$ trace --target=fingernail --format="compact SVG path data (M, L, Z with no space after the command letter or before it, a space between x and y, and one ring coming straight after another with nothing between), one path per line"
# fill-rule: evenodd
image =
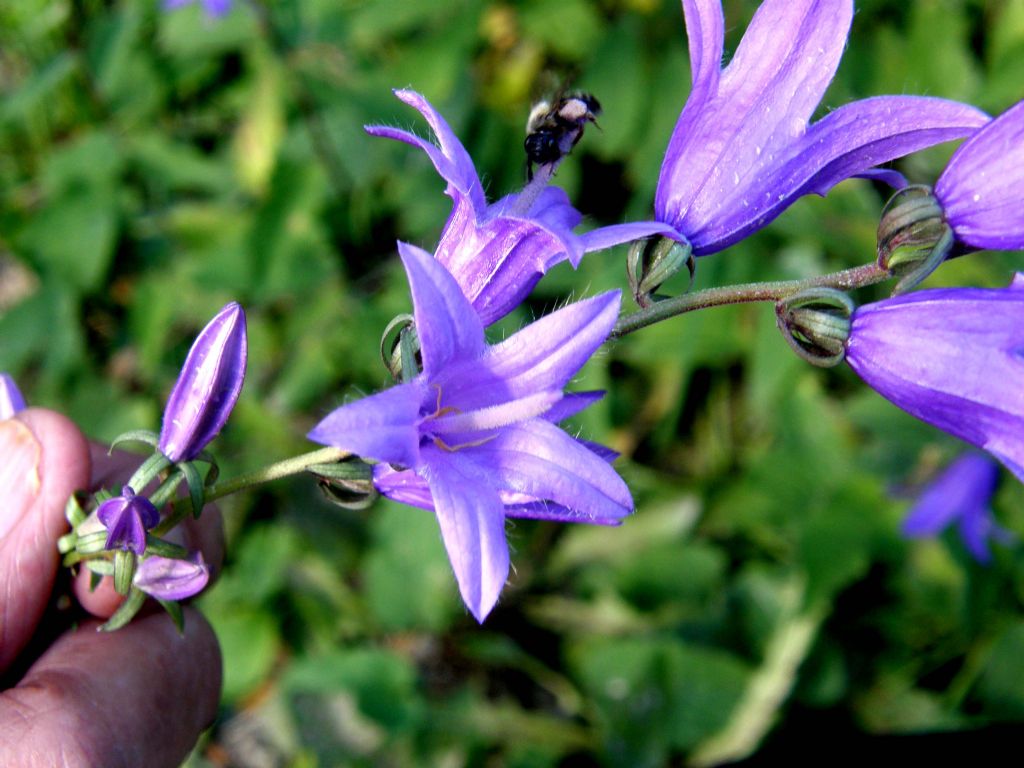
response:
M0 489L4 489L4 497L0 502L0 542L4 539L33 504L41 489L39 466L41 459L41 445L26 425L16 419L0 420Z

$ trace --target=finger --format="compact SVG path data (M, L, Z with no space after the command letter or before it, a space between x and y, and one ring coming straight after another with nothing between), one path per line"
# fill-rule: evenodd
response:
M162 612L141 618L113 633L99 633L91 623L66 633L41 657L17 686L0 694L0 765L25 765L25 755L32 755L33 765L94 765L109 768L179 766L202 732L215 718L221 683L221 655L211 627L196 610L186 609L185 633L179 635L170 618Z
M0 484L4 497L0 502L0 620L0 670L6 669L28 641L44 610L51 592L59 558L56 542L67 526L63 510L73 490L87 486L90 471L88 445L75 424L59 414L39 409L30 409L0 423Z

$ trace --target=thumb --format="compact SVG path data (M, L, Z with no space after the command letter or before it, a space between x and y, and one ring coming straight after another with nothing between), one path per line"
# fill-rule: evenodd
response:
M29 640L45 609L53 584L59 560L56 541L66 528L64 510L67 499L75 489L87 487L91 463L87 442L74 424L60 414L39 409L29 409L10 419L0 421L0 595L5 596L0 606L0 671L6 669Z

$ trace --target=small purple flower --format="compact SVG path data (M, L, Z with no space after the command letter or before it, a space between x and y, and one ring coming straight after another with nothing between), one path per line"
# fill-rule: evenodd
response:
M613 524L632 511L630 491L602 454L579 442L551 422L593 401L593 395L567 396L561 390L611 332L621 301L616 291L573 304L545 316L495 346L486 346L481 320L449 272L428 253L400 242L399 251L409 279L424 371L413 380L334 410L311 431L309 439L390 464L414 474L381 469L376 478L383 493L407 502L434 509L463 600L479 622L492 610L509 572L509 552L504 529L504 518L525 504L548 507L557 519Z
M146 531L159 523L159 513L155 506L146 497L137 495L131 487L123 486L122 495L104 501L97 510L98 518L108 531L105 548L109 550L116 549L130 550L139 556L144 553L146 546Z
M673 228L656 222L643 222L609 226L580 235L573 232L583 217L571 205L565 192L558 187L545 187L532 201L527 193L509 195L490 205L486 201L481 182L470 157L448 124L423 96L410 90L396 90L396 97L420 112L426 119L436 137L437 145L403 130L385 126L366 126L367 133L401 141L423 149L447 184L446 192L454 201L453 207L434 255L452 274L486 327L506 315L522 302L547 270L566 259L576 268L585 253L656 234L677 238Z
M4 373L0 373L0 420L4 420L12 417L17 413L27 407L24 399L13 378L8 374Z
M173 462L192 460L219 433L229 416L243 386L247 355L246 322L244 312L237 303L233 302L224 307L201 332L191 348L165 409L158 447Z
M935 185L934 191L958 240L976 248L1011 250L1024 249L1024 209L1021 204L1024 194L1024 102L1020 102L979 130L959 147Z
M233 0L200 0L206 14L211 18L219 18L225 16L231 9ZM163 7L165 11L171 11L192 3L195 0L163 0Z
M965 453L927 486L904 520L902 528L904 535L913 538L932 537L953 523L957 523L961 538L973 558L983 564L990 563L992 556L987 543L990 538L1007 544L1013 535L996 524L989 506L998 484L999 466L983 454Z
M846 361L867 384L899 407L926 422L994 455L1024 482L1024 274L1018 273L1009 287L1001 289L956 288L924 290L859 307L852 316L850 336L847 342Z
M836 70L847 39L853 13L853 0L765 0L757 11L729 65L722 70L724 21L720 0L683 0L692 71L692 88L669 143L659 177L655 203L656 219L670 224L691 243L695 255L710 254L728 247L769 223L799 197L813 192L823 196L837 183L852 176L869 176L900 187L906 182L897 172L871 169L880 164L928 146L969 135L989 118L973 107L941 99L909 96L884 96L857 101L834 110L813 124L808 124Z
M162 600L183 600L193 596L204 589L210 578L210 567L204 562L201 553L196 552L190 559L179 559L151 556L142 559L137 568L133 582L140 590L153 597Z

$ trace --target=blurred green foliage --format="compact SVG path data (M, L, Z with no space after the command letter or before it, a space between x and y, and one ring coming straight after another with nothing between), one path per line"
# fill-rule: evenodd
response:
M230 554L217 586L200 601L220 635L227 665L222 717L191 760L195 766L474 765L503 766L715 764L751 753L773 727L775 744L796 740L809 723L842 725L842 735L966 728L1024 718L1024 560L1019 547L998 548L992 567L974 565L953 536L908 544L897 533L908 499L959 447L867 391L847 370L809 370L780 342L768 306L714 309L649 328L593 359L578 388L608 388L606 400L577 418L580 433L615 446L638 510L619 530L510 521L514 572L495 613L479 628L463 608L431 515L385 502L359 513L327 506L309 481L285 483L224 503ZM196 6L165 14L152 2L129 0L21 0L0 5L0 366L15 375L32 402L67 412L97 439L157 424L163 402L195 331L228 299L243 302L250 322L250 368L240 404L216 449L228 474L306 449L305 432L330 408L386 384L376 342L389 319L410 306L393 247L398 237L431 249L449 212L442 184L421 152L363 134L366 122L427 128L389 92L408 85L429 96L464 140L493 198L523 183L522 126L533 97L566 84L595 92L606 111L556 177L593 225L649 217L661 154L689 87L688 63L680 5L673 0L418 0L240 0L225 19L213 21ZM847 53L823 107L878 93L921 93L963 99L998 112L1020 97L1024 71L1024 0L861 0ZM698 265L697 286L815 274L872 260L881 193L867 182L851 180L823 199L804 199L764 232ZM554 270L500 333L567 299L625 284L622 249ZM945 265L929 283L1003 285L1019 261L1006 254L979 254ZM1024 490L1007 476L995 505L1002 524L1024 534ZM943 146L900 163L913 181L933 181L952 148ZM757 3L726 0L727 48L734 47Z

